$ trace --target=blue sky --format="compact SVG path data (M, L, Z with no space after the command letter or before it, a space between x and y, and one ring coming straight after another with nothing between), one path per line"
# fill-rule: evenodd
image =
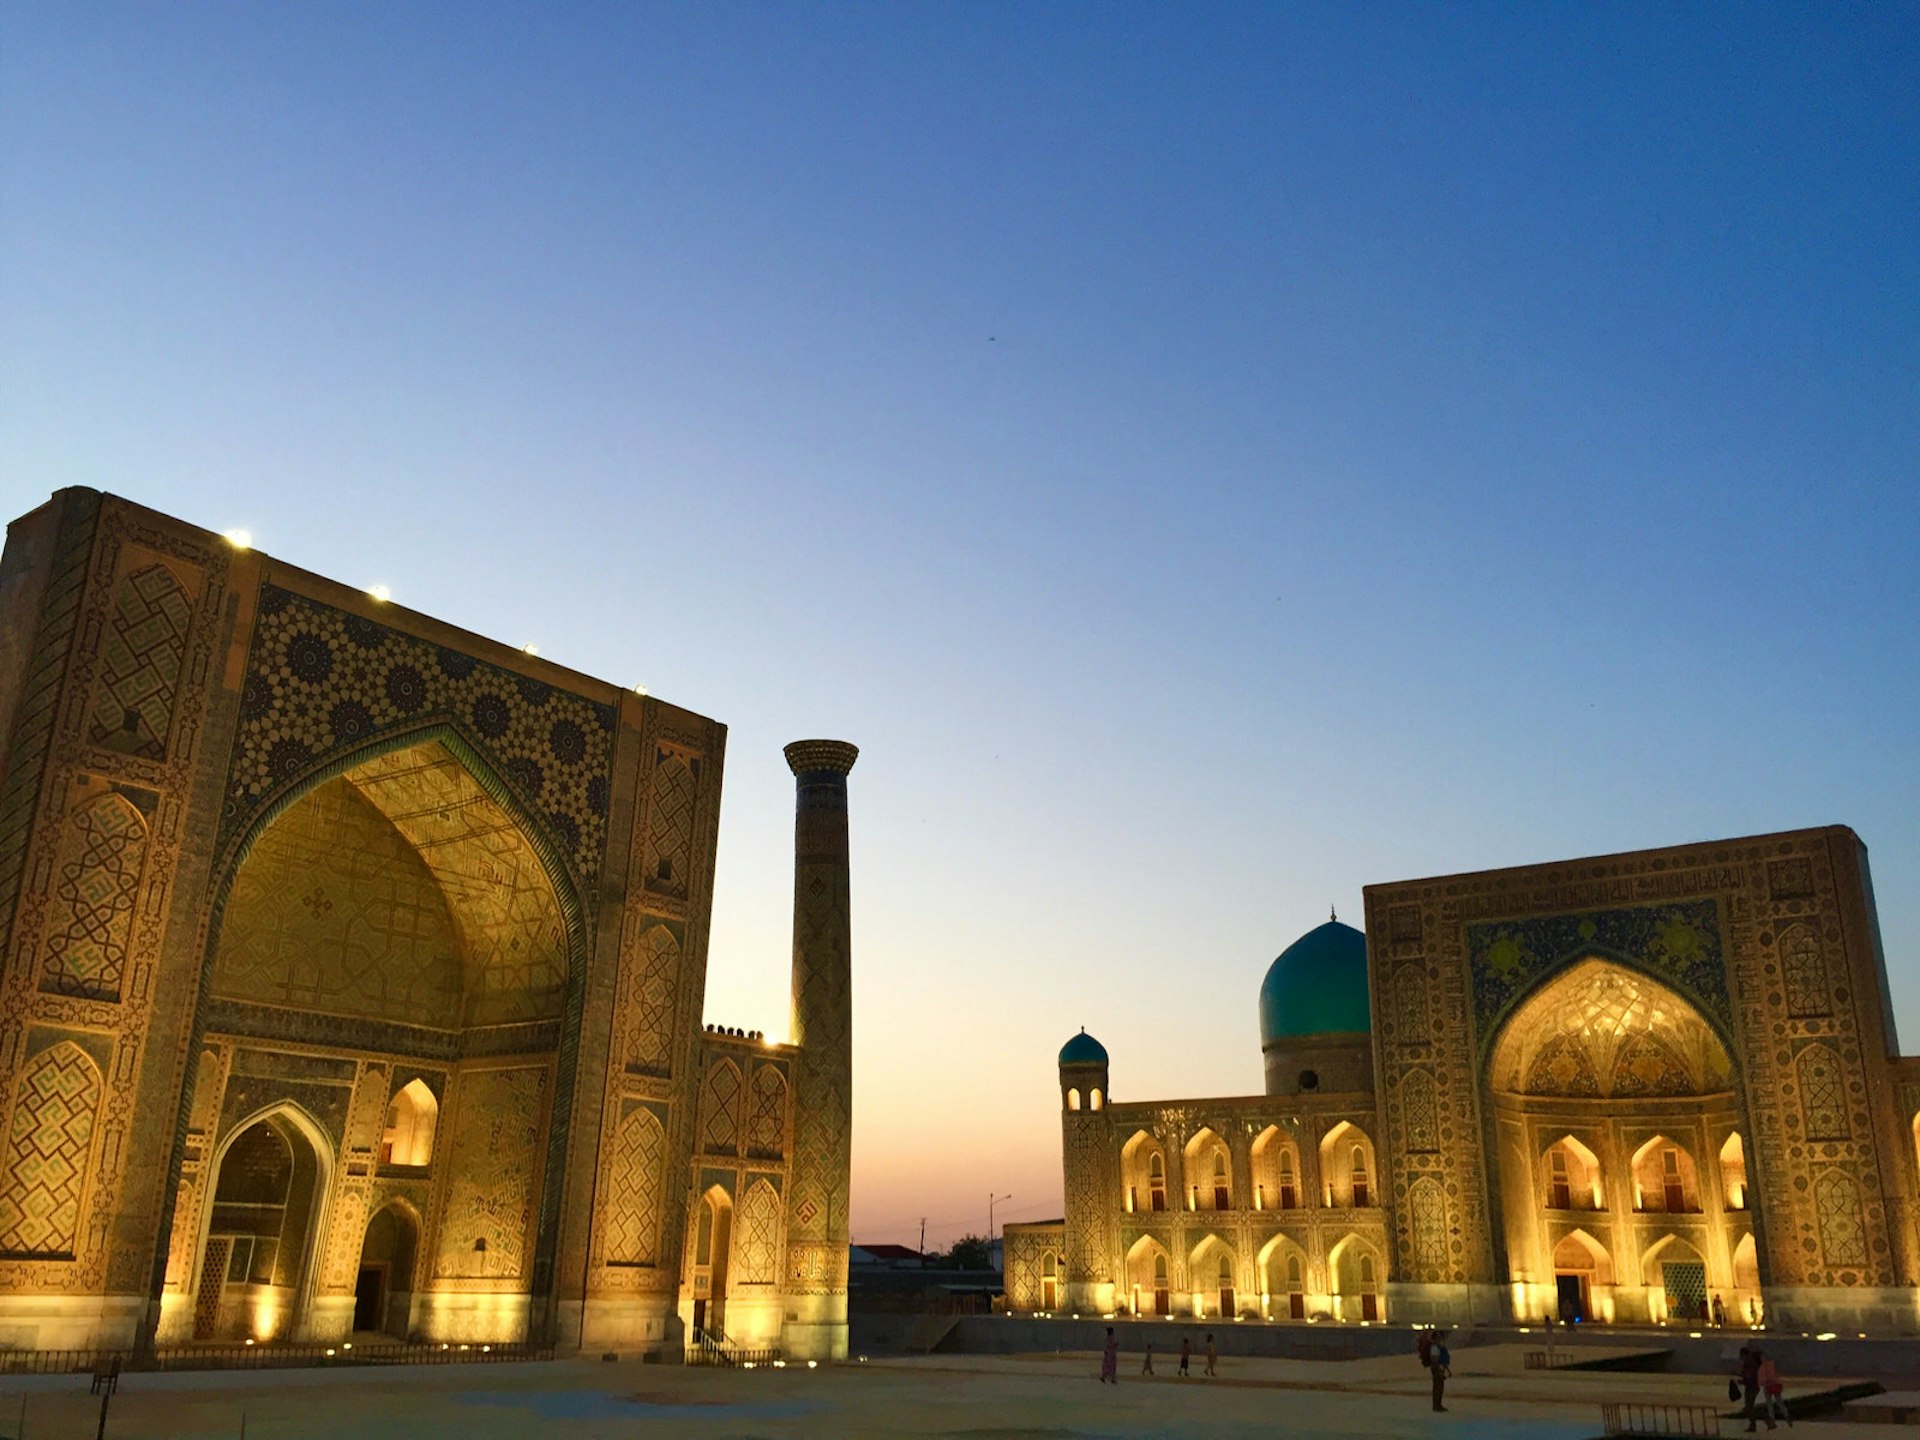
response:
M244 524L272 554L718 717L732 727L707 1011L717 1023L784 1027L792 799L779 744L807 733L852 738L859 973L855 1233L880 1241L984 1227L987 1190L1015 1192L1002 1214L1058 1213L1052 1052L1083 1023L1110 1045L1118 1097L1257 1091L1254 991L1270 957L1366 883L1831 822L1852 824L1870 847L1902 1031L1920 1047L1920 655L1920 165L1920 6L53 6L0 10L0 497L13 515L63 484L98 485L215 528Z

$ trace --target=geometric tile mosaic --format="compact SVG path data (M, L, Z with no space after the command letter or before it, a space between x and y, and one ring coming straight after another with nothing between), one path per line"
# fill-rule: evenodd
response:
M223 840L242 825L270 794L329 755L356 749L381 736L441 720L452 722L554 836L576 875L589 882L598 872L604 847L615 710L602 704L279 588L265 585L260 596L222 822Z
M69 818L46 924L45 958L40 988L48 992L108 1000L119 999L134 913L135 899L147 849L147 827L133 805L111 793L81 805Z
M178 678L191 618L191 600L167 567L155 564L126 577L118 588L113 616L102 647L90 737L95 744L143 758L164 760Z
M70 1255L76 1247L80 1208L96 1113L100 1098L101 1078L91 1059L75 1044L63 1041L33 1058L20 1078L0 1183L0 1253Z

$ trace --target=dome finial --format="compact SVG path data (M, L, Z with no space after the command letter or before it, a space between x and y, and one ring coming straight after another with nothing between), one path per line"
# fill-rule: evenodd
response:
M1337 911L1335 907L1330 904L1330 923L1337 922Z

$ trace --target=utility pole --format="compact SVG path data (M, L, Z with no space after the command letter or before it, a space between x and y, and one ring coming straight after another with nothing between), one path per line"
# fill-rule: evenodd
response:
M989 1230L987 1238L989 1245L993 1239L994 1225L993 1214L994 1208L997 1204L1013 1198L1011 1194L996 1196L990 1193L989 1206Z
M926 1217L922 1216L920 1222L920 1229L919 1252L922 1267L925 1268L926 1262L925 1241Z

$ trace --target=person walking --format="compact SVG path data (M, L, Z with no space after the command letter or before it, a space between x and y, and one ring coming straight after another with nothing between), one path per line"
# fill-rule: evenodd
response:
M1432 1337L1429 1370L1431 1381L1432 1410L1436 1412L1447 1411L1443 1401L1446 1380L1450 1377L1450 1351L1445 1342L1448 1331L1435 1330Z
M1213 1334L1209 1332L1205 1338L1205 1347L1204 1351L1206 1363L1204 1372L1206 1376L1212 1377L1217 1375L1217 1366L1218 1354Z
M1723 1297L1716 1293L1713 1299L1713 1325L1718 1328L1725 1328L1727 1324L1727 1314Z
M1151 1339L1145 1343L1143 1364L1141 1372L1144 1375L1151 1375L1155 1373L1153 1365L1153 1349Z
M1774 1361L1771 1356L1763 1356L1757 1375L1765 1414L1769 1429L1776 1428L1776 1418L1786 1419L1790 1429L1793 1423L1783 1398L1783 1385Z
M1746 1432L1753 1432L1756 1428L1756 1404L1759 1394L1759 1373L1764 1357L1759 1347L1750 1341L1739 1348L1739 1383L1744 1399L1742 1417L1747 1421ZM1775 1428L1773 1420L1768 1417L1768 1428Z
M1180 1345L1178 1371L1179 1377L1188 1377L1190 1373L1189 1368L1191 1353L1191 1347L1190 1338L1183 1334Z
M1117 1367L1118 1343L1114 1328L1108 1325L1102 1357L1099 1378L1102 1383L1112 1383L1117 1385Z

